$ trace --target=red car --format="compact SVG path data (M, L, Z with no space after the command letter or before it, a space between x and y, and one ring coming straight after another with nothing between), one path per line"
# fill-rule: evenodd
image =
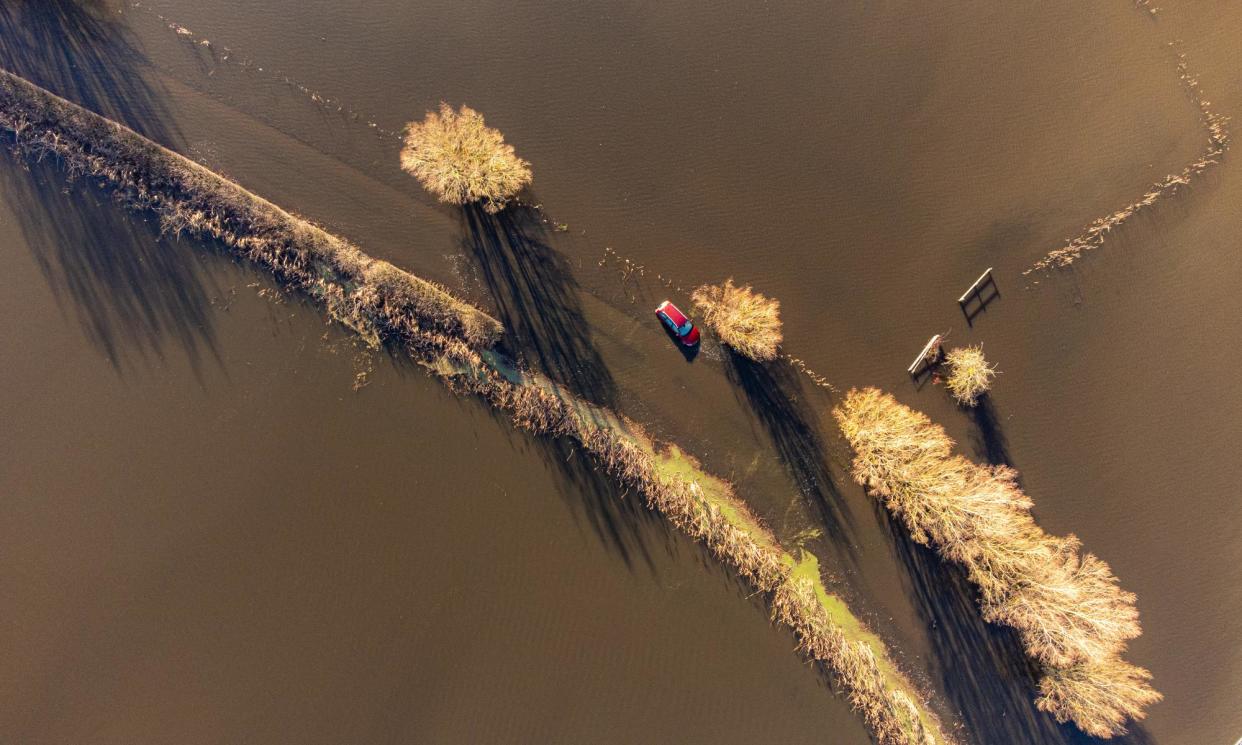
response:
M655 310L656 315L684 346L692 347L698 344L700 340L700 332L688 318L673 304L669 301L664 301Z

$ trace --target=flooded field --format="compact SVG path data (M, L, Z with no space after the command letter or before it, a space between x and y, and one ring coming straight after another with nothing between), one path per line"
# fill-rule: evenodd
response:
M1242 117L1242 11L1227 4L1167 3L1155 15L1127 0L1104 4L780 5L406 3L58 1L0 8L0 65L129 125L416 274L440 281L494 313L510 328L505 348L589 399L618 409L730 478L786 545L806 545L967 743L1088 743L1032 706L1034 675L1014 637L982 622L966 578L914 543L847 477L849 454L828 412L849 386L878 385L943 424L973 458L1014 465L1046 531L1077 534L1137 595L1144 631L1127 652L1166 697L1122 743L1224 743L1242 738L1242 508L1237 498L1239 312L1242 179L1230 158L1120 227L1067 270L1022 275L1043 256L1201 156L1208 136L1177 68L1180 52L1218 115ZM85 182L67 190L56 168L0 158L0 252L10 284L1 309L0 588L13 612L4 632L0 733L18 742L275 741L338 742L868 742L865 729L743 585L559 444L527 436L398 359L364 350L314 308L198 241L165 239ZM397 168L398 130L443 100L479 108L535 169L528 205L493 219L438 205ZM696 358L683 358L649 315L656 302L729 277L781 299L787 352L830 382L818 387L789 359L758 367L708 342ZM953 343L981 343L1002 372L987 405L965 415L938 384L914 385L904 369L930 334L940 332ZM954 301L984 268L993 267L1001 296L968 322Z

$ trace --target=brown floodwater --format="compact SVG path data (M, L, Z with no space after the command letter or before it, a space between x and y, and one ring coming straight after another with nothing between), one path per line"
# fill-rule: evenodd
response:
M258 297L273 286L201 247L162 240L87 189L61 195L58 182L36 182L6 158L0 244L10 288L0 300L4 439L0 462L0 588L7 614L0 636L0 728L6 741L27 743L244 742L644 742L655 732L676 742L868 742L861 725L815 671L791 653L793 638L769 625L762 605L715 563L570 455L524 435L407 365L377 361L364 391L351 390L361 362L350 338L297 300ZM75 291L41 271L40 261L66 262L44 238L99 252L111 241L150 260L157 253L179 263L169 276L154 272L127 298L104 271L88 279L112 311L117 364L110 364L96 328L78 323ZM188 310L196 308L195 324L150 334L124 308L159 319ZM174 281L183 298L174 309L162 307Z
M1197 157L1207 138L1175 67L1181 50L1218 113L1242 117L1242 10L1225 3L1164 2L1154 17L1130 3L506 3L170 0L99 4L59 1L0 9L2 64L179 149L398 264L446 283L502 316L515 354L693 451L731 480L783 539L821 554L833 585L883 634L969 743L1070 743L1088 740L1033 710L1032 675L1014 638L980 622L965 580L892 527L845 474L849 458L827 413L835 398L789 365L746 366L710 344L688 361L650 319L655 302L730 275L782 300L787 350L841 389L877 384L944 424L971 456L1014 464L1046 530L1077 534L1137 595L1145 631L1128 652L1165 695L1131 742L1231 744L1242 734L1242 530L1239 393L1242 180L1232 159L1124 227L1067 271L1025 278L1021 272L1092 220L1118 209ZM0 729L21 741L866 742L866 733L739 585L558 446L530 439L394 359L362 353L315 311L221 257L213 246L155 241L152 229L83 186L66 195L56 175L3 160L3 258L9 289L3 300L0 585L8 606ZM534 165L533 205L502 219L474 219L435 204L396 168L397 129L441 100L478 107ZM930 334L948 331L952 343L981 343L1003 372L980 414L960 414L937 384L914 386L904 368ZM968 325L954 300L989 265L1002 294ZM371 367L368 387L352 391L354 375Z

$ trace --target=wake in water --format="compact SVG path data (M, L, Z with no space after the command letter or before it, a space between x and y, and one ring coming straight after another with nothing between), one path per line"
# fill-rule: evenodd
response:
M1191 73L1185 53L1179 51L1177 66L1180 81L1185 86L1201 112L1201 120L1208 134L1208 145L1200 157L1177 173L1169 175L1154 184L1142 197L1111 214L1094 220L1077 236L1071 239L1062 247L1051 252L1024 272L1024 275L1070 265L1084 253L1102 245L1110 231L1119 227L1137 213L1154 205L1158 200L1175 194L1180 187L1188 185L1211 167L1219 164L1229 145L1231 139L1227 126L1228 118L1215 112L1210 103L1204 96L1197 77ZM1170 42L1170 46L1176 46L1176 42Z

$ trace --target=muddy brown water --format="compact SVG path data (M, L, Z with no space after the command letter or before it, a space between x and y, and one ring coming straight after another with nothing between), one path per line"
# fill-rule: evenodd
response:
M1020 272L1092 219L1113 212L1195 157L1207 141L1174 68L1176 39L1218 112L1242 117L1238 10L1226 4L1165 3L1153 18L1130 3L948 4L369 3L152 0L82 12L81 3L14 3L1 12L3 64L184 151L382 256L453 287L497 312L513 330L511 348L527 360L694 451L744 495L789 544L804 540L969 742L1084 743L1087 739L1033 711L1030 672L1012 638L981 623L964 580L891 527L844 474L849 459L827 414L834 398L787 365L746 366L711 344L687 361L649 318L651 305L728 275L782 299L788 350L838 386L879 385L943 423L972 455L1016 465L1045 529L1078 534L1138 596L1145 631L1128 652L1166 695L1130 742L1230 744L1242 735L1242 545L1238 503L1239 227L1242 178L1231 160L1155 210L1132 221L1066 272L1024 278ZM393 360L363 358L310 307L256 296L269 286L202 246L153 244L149 228L88 191L64 196L48 172L23 173L5 159L3 244L11 291L4 299L3 585L9 608L1 728L25 741L341 741L866 742L864 731L739 586L557 448L528 439ZM395 129L442 99L478 107L535 166L534 209L492 219L438 207L397 170ZM931 333L947 331L953 343L980 342L1004 373L980 415L959 414L938 385L912 386L903 369ZM968 325L953 300L984 267L994 266L1001 296ZM353 393L355 367L372 365L371 385ZM626 278L610 250L644 268Z

